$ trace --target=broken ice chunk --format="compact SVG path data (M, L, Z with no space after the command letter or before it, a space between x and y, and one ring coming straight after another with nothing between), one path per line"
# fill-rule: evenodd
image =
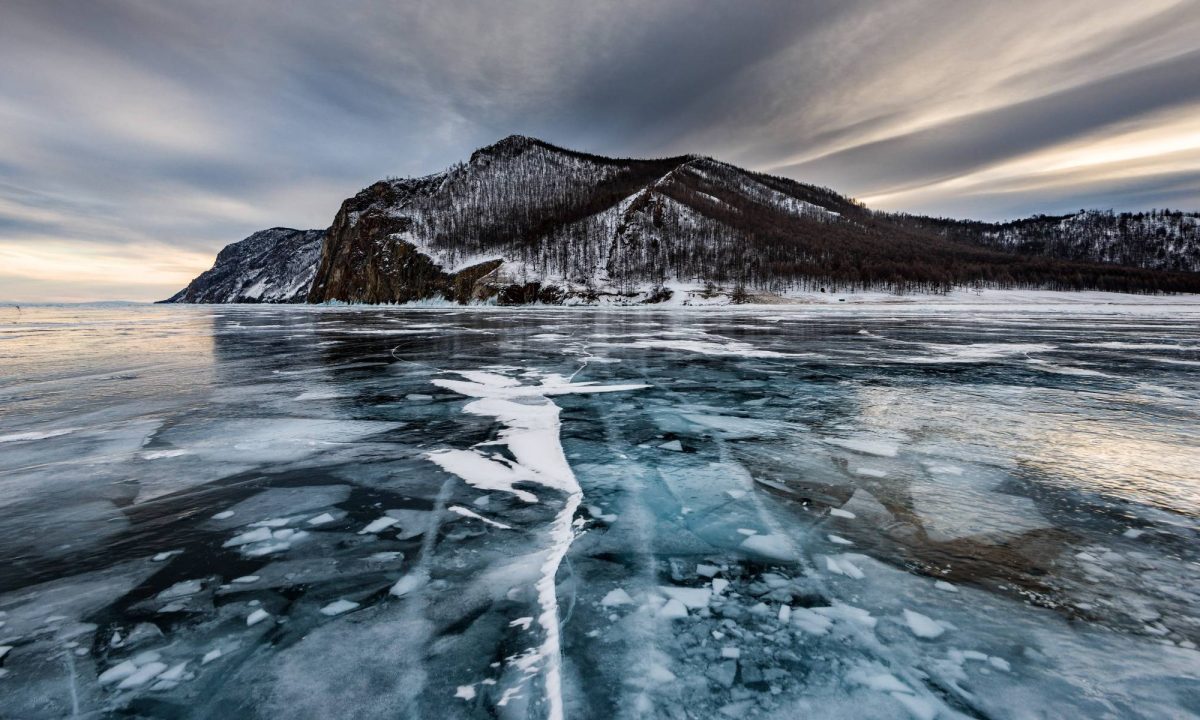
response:
M327 512L316 516L307 520L307 524L314 526L330 523L335 521L334 516Z
M249 614L246 619L246 625L251 626L255 625L269 618L270 614L263 609L259 608Z
M211 650L204 655L202 659L202 665L205 665L221 657L222 656L222 652L219 648Z
M152 561L157 562L162 562L176 555L181 554L183 550L179 549L157 553L152 557Z
M245 584L256 582L260 579L260 576L254 575L248 575L235 578L231 581L232 583Z
M844 510L840 508L831 508L829 512L831 516L844 518L849 519L853 519L856 517L854 513Z
M660 444L658 447L662 449L678 452L682 452L683 448L682 444L678 439Z
M935 588L945 591L950 592L958 592L957 587L950 583L943 580L937 580L934 584Z
M672 598L658 611L658 616L665 619L673 620L686 618L688 614L687 608L680 600Z
M910 630L915 636L925 639L934 639L940 636L945 632L945 628L937 622L925 615L911 610L905 609L903 612L904 619Z
M161 662L150 662L140 667L133 673L121 680L117 687L119 689L129 689L139 687L145 684L159 675L167 669L167 665Z
M688 608L693 609L699 609L707 606L713 591L709 588L695 588L671 586L659 586L658 590L671 599L676 599Z
M826 566L828 571L855 579L863 579L865 576L861 569L856 566L845 557L839 558L835 558L831 556L826 556Z
M97 681L102 685L110 684L114 682L121 681L127 678L137 672L137 667L131 660L126 660L110 668L99 675Z
M631 605L635 603L632 598L623 588L618 588L608 592L601 600L601 605L607 607L625 605Z
M696 567L696 573L702 577L708 577L710 578L716 575L720 569L718 566L709 564L698 564Z
M826 537L828 537L829 541L835 544L844 545L853 545L853 542L840 536L832 534L830 534Z
M714 594L720 594L728 587L730 583L728 580L720 578L713 578L711 583Z
M237 535L224 543L222 547L235 547L252 543L267 541L272 539L272 532L270 528L265 527L261 527Z
M183 661L171 667L167 670L158 675L158 680L172 682L178 681L182 678L187 666L187 661Z
M194 579L175 583L170 587L158 593L157 599L172 599L194 594L200 592L203 586L202 580Z
M457 686L455 697L470 701L475 698L476 692L472 685Z
M790 539L781 534L773 534L769 535L756 535L748 537L741 543L741 547L746 550L768 558L780 561L791 561L795 559L795 554L792 549Z
M384 516L373 521L357 533L361 535L368 534L376 534L399 522L396 518Z
M359 607L359 603L343 599L339 599L321 608L319 612L324 615L329 616L336 616L355 609Z

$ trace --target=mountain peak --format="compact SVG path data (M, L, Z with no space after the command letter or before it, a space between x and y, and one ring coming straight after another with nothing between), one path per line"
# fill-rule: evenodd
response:
M517 155L535 146L548 146L544 142L532 137L518 134L511 134L494 143L483 147L472 153L470 160L473 162L482 157L497 157Z

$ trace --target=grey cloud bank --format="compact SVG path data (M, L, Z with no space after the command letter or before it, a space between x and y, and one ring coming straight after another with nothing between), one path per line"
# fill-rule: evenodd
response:
M105 1L78 3L6 2L0 27L0 268L0 297L67 300L163 297L204 267L222 245L272 225L323 227L343 198L380 177L434 172L505 134L518 131L581 150L625 156L696 152L837 189L881 208L991 218L1088 208L1200 207L1200 53L1200 2L767 2L757 3L513 2L278 3Z

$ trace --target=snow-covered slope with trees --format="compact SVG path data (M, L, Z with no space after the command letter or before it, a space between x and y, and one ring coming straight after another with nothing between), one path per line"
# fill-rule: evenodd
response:
M714 286L736 296L815 290L943 291L957 286L1200 292L1200 275L1169 271L1196 269L1185 248L1194 248L1195 226L1176 243L1149 250L1161 263L1138 262L1129 252L1081 252L1080 246L1097 246L1092 240L1045 242L1045 224L1030 220L1003 226L874 212L832 191L745 170L699 155L646 160L609 158L571 151L528 137L511 136L473 153L469 160L434 175L377 182L342 204L306 277L299 257L289 259L290 282L278 277L276 286L292 288L308 283L306 296L251 296L256 279L220 293L184 293L174 298L187 302L286 301L404 302L423 299L494 300L503 303L663 299L679 288ZM239 252L231 276L251 278L259 260ZM1059 232L1065 237L1094 237L1096 223L1076 222ZM1109 223L1120 239L1132 234L1133 223ZM280 240L276 258L288 252Z
M294 303L306 300L321 252L321 244L325 230L298 230L278 227L257 232L242 240L226 246L218 255L213 267L196 278L184 289L166 301L178 303Z

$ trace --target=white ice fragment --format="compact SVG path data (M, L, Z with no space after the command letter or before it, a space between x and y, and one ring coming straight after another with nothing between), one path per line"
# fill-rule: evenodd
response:
M714 594L721 594L730 585L730 581L720 578L713 578L711 583Z
M359 607L359 603L343 599L339 599L321 608L319 612L324 615L329 616L336 616L355 609Z
M261 527L237 535L224 543L223 547L234 547L259 542L268 541L272 539L272 532L270 528L265 527Z
M527 616L511 620L508 627L519 627L523 630L528 630L533 621L533 616Z
M157 599L172 599L191 595L200 592L203 586L202 580L197 579L178 582L157 594Z
M260 578L260 576L254 575L249 575L247 576L242 576L235 578L230 582L234 583L243 584L247 584L257 582Z
M222 652L219 648L211 650L204 655L201 662L203 666L221 657L222 656Z
M125 660L100 674L97 679L100 685L104 685L123 680L133 675L138 669L136 665L130 660Z
M856 517L854 513L844 510L840 508L831 508L829 512L831 516L844 518L849 519L853 519Z
M727 490L726 493L730 498L735 500L739 500L743 498L747 495L747 491L743 490Z
M903 612L904 619L910 630L915 636L925 639L934 639L940 636L945 632L945 628L937 622L925 615L911 610L905 609Z
M183 552L184 551L180 549L157 553L152 557L152 561L157 562L161 562L170 558Z
M278 541L255 544L243 550L244 554L250 557L259 557L265 555L288 550L291 546L289 541Z
M230 518L234 516L234 511L230 510L226 510L218 513L212 516L212 519L217 520L222 520Z
M688 614L687 608L679 599L669 599L658 612L659 617L672 620L686 618Z
M811 608L812 612L834 620L856 623L869 628L874 628L877 622L876 618L872 617L867 610L846 604L839 604L832 606Z
M791 624L796 627L809 634L816 635L822 635L826 634L832 625L832 620L809 609L800 607L792 609L791 618Z
M455 697L468 701L474 699L476 695L476 692L473 685L463 685L456 688Z
M782 561L793 561L795 557L789 538L781 534L771 534L769 535L757 535L746 538L740 545L743 549L771 559Z
M858 683L875 691L908 694L912 694L913 690L903 683L893 675L885 672L869 674L864 673L854 678Z
M829 541L835 544L842 545L853 545L853 542L847 539L837 535L831 534L827 535Z
M512 529L510 525L490 519L480 515L469 509L464 507L455 505L448 508L449 511L464 517L478 520L488 525L501 529Z
M395 518L384 516L374 520L357 533L361 535L378 533L400 522Z
M12 650L12 646L8 645L0 645L0 661Z
M608 592L600 602L602 606L607 607L625 605L631 605L635 603L630 595L622 588L618 588Z
M659 586L659 591L670 599L678 600L690 609L699 609L707 606L712 594L712 589L704 587L697 588L670 586Z
M734 646L726 646L721 649L721 657L728 659L739 659L741 654L740 649Z
M845 557L839 558L835 558L831 556L826 556L826 566L828 571L855 579L863 579L865 576L862 570Z
M400 578L392 587L389 592L393 595L399 597L406 595L424 585L427 580L426 576L419 572L414 572Z
M167 669L167 665L161 662L152 662L137 668L135 672L131 674L120 682L117 687L119 689L129 689L139 687L155 678Z
M887 476L887 471L865 467L860 467L854 471L856 475L864 477L883 478Z
M1011 671L1011 666L1005 659L995 656L990 656L987 661L995 668L1002 671L1007 672Z
M938 580L934 582L934 587L940 590L951 592L959 592L956 586L946 581L942 580Z
M1127 538L1134 539L1141 537L1146 532L1142 529L1130 528L1123 532L1122 535Z
M829 444L863 454L881 457L895 457L898 453L898 447L896 443L870 439L850 439L826 438L825 442Z
M678 439L660 444L658 447L662 449L678 452L682 452L683 448L682 444Z
M169 668L158 676L158 680L162 681L175 682L181 680L184 674L188 663L185 661L177 664Z
M720 570L719 566L708 564L698 564L696 567L696 571L699 576L710 578L716 575Z
M255 527L280 528L284 527L290 523L290 519L284 518L273 518L250 523L250 527Z
M787 605L781 605L778 612L778 619L781 623L785 624L789 623L792 613L792 608Z
M270 614L266 611L260 608L258 608L249 614L246 619L246 626L252 626L270 618Z

